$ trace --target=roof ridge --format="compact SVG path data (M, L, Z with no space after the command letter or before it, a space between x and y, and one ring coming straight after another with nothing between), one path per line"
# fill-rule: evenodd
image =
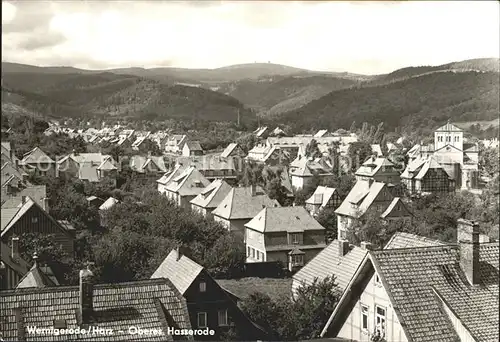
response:
M393 253L400 253L409 252L418 249L418 250L422 250L426 249L428 250L441 249L455 249L459 247L459 244L455 243L451 243L447 244L432 246L425 246L409 247L399 248L379 249L370 251L370 252L374 252L376 254L380 254L381 252L386 253L386 252Z
M100 289L117 288L115 287L125 288L129 286L144 286L152 284L162 284L164 283L168 284L172 282L168 279L164 278L155 278L151 279L146 279L133 281L129 282L113 283L95 284L94 287ZM78 285L61 285L59 286L50 287L44 288L25 288L4 290L0 291L0 296L5 295L18 294L16 293L25 292L29 293L32 292L59 292L70 291L79 289ZM172 289L176 287L172 285Z

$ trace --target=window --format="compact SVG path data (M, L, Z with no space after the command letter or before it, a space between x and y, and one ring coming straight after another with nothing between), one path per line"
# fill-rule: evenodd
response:
M207 313L205 312L198 312L197 315L197 320L198 328L206 328L207 326Z
M252 248L252 258L254 258L254 260L256 256L255 253L255 249Z
M454 139L455 142L459 142L459 136L455 136Z
M369 307L365 305L361 304L361 326L362 330L368 330L368 317Z
M442 136L438 136L438 142L442 142L443 141L443 137Z
M206 292L206 282L200 282L199 285L199 291L202 292Z
M383 286L382 285L380 278L378 274L375 274L375 279L374 281L376 286L381 287L379 286Z
M251 254L251 247L247 246L247 256L248 258Z
M447 142L451 142L451 137L449 136L447 136L446 139Z
M32 224L34 224L38 222L38 217L32 217L31 220Z
M228 326L228 315L227 310L221 310L219 311L218 312L218 325L221 326Z
M304 261L303 255L292 255L292 265L303 265L303 261Z
M343 240L345 240L347 237L346 231L344 229L340 229L340 238Z
M385 337L386 316L386 309L382 307L378 306L376 306L376 310L375 315L376 313L375 320L375 334L383 338Z

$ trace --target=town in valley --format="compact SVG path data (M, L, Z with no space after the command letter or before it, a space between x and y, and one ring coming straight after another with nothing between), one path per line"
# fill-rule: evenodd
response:
M490 342L499 340L499 111L500 77L498 36L479 42L474 39L489 27L499 27L497 2L310 2L85 2L49 3L2 1L2 62L0 300L0 341L125 341L130 340L177 341L357 341L392 342L445 341ZM347 60L335 49L318 44L321 30L333 30L346 22L340 15L367 17L368 9L387 17L408 15L408 23L395 21L407 35L425 35L428 42L414 41L442 58L404 55L381 62ZM461 47L439 40L448 32L435 17L424 18L424 9L444 13L456 5L456 17L448 25L463 33L463 17L476 25ZM174 54L150 40L151 30L176 28L176 37L165 36L177 50ZM330 38L353 54L368 52L339 37ZM382 24L362 43L378 51L368 39L386 41L375 34L389 32ZM414 20L423 20L438 33L412 31ZM311 29L293 29L287 24L303 20ZM254 61L260 57L261 48L274 60ZM339 23L330 22L326 14L339 16ZM193 23L192 31L174 25ZM291 32L293 43L278 32ZM359 39L356 28L347 37Z

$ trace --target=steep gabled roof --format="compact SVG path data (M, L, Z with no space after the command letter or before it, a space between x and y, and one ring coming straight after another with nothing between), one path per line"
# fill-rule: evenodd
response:
M216 179L209 185L197 196L189 203L191 203L202 208L210 209L215 208L218 206L231 190L231 186L221 179Z
M21 206L17 208L11 208L1 209L1 235L2 237L8 232L10 228L14 226L16 222L24 216L31 208L35 207L39 209L42 214L46 216L49 220L65 234L70 234L62 226L39 205L35 201L28 196L25 203Z
M190 151L203 151L203 150L199 142L200 141L188 141L184 144L189 148Z
M172 181L166 186L166 190L171 191L169 192L177 193L181 196L196 196L202 192L205 187L206 187L211 183L194 167L189 167L182 173L178 176L172 179Z
M405 211L409 216L413 216L408 209L404 203L399 197L395 197L384 212L379 216L384 219L390 217L391 213L396 209L397 210L399 207L401 211Z
M239 146L237 143L230 143L224 150L221 154L221 157L225 158L229 157L232 152Z
M290 207L268 207L261 210L253 219L244 226L263 233L278 232L303 232L309 230L324 230L325 228L318 223L315 219L311 217L305 208L300 206L294 206Z
M261 211L265 207L271 207L280 206L278 202L275 200L270 199L260 187L256 187L256 193L253 197L251 187L240 187L238 188L233 188L212 213L217 216L230 220L241 219L251 219Z
M188 168L188 165L184 165L176 164L173 169L166 172L161 178L157 180L157 184L158 183L165 185L169 184L174 178L178 176Z
M17 285L15 289L26 288L42 288L52 286L57 286L40 268L37 262L35 262L31 269L24 275Z
M307 204L311 204L315 205L319 204L322 207L326 206L328 202L337 190L334 188L332 188L324 186L318 186L310 198L307 199L305 203ZM318 204L317 202L317 195L321 195L321 200Z
M383 190L386 186L386 184L381 182L373 182L361 180L356 182L354 186L339 207L335 212L338 214L351 217L358 217L358 215L363 215L371 206L377 197Z
M355 175L362 176L373 176L380 171L385 172L387 171L396 172L395 168L395 164L391 162L388 158L384 157L370 157L364 162L356 172Z
M19 164L22 165L32 164L43 163L55 163L55 161L50 158L47 154L38 147L35 147L35 148L23 155L23 159L21 160Z
M95 284L93 290L94 324L101 329L112 329L114 335L92 335L91 339L97 341L117 341L130 340L129 327L133 326L151 329L160 329L164 331L165 335L155 336L150 335L143 338L149 341L173 341L173 337L165 332L168 327L173 327L177 329L191 329L190 319L185 300L169 279L152 279L126 283L104 284ZM2 337L7 340L21 340L20 331L25 331L27 322L31 325L39 327L52 327L55 320L64 320L69 329L78 326L77 313L79 305L79 286L56 286L43 288L28 288L4 291L0 291L0 311L5 319L9 322L15 322L20 308L22 313L22 319L20 325L15 323L2 326ZM54 341L68 341L68 336L63 334L49 337ZM70 338L77 340L89 340L88 335L76 334ZM33 340L28 334L28 340ZM45 337L40 336L40 341Z
M180 255L176 249L173 249L167 256L156 270L151 277L151 279L160 278L168 278L183 296L185 293L198 276L203 271L203 267L195 262L185 255Z

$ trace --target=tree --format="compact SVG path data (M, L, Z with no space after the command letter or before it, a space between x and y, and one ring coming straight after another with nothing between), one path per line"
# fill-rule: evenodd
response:
M139 146L139 152L144 154L148 154L149 153L154 156L159 156L163 155L159 147L155 142L150 139L146 138Z
M272 334L275 340L301 340L310 339L318 337L329 318L339 300L341 292L339 289L334 277L328 277L322 280L315 279L312 284L302 286L298 288L296 297L292 300L286 295L272 300L268 295L262 293L256 292L252 294L242 302L244 312L257 324L261 326Z
M372 155L373 152L369 143L359 141L350 144L348 150L348 156L350 159L351 171L355 172L359 168L362 163L364 163L367 158Z
M317 141L314 139L312 139L308 145L306 147L305 152L305 156L313 159L318 158L322 156L322 154L319 149Z
M337 216L335 213L335 208L328 207L321 210L316 218L316 219L326 230L326 237L328 241L337 239Z

